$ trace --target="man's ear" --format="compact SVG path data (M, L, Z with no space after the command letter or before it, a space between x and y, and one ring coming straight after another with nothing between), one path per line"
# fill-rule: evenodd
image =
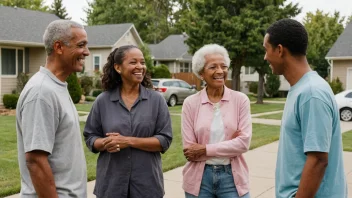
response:
M63 54L63 43L59 41L55 41L53 45L54 51L58 54Z
M284 48L280 43L276 48L277 51L278 49L279 57L283 57L284 55Z

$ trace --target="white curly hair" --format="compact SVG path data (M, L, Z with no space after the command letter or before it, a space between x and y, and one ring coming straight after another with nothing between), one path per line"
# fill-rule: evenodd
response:
M217 44L209 44L205 45L194 53L192 60L192 70L195 75L199 78L201 78L200 75L200 74L203 70L206 63L205 58L206 55L215 54L219 54L223 56L225 60L225 64L228 66L230 66L230 60L228 52L224 47Z

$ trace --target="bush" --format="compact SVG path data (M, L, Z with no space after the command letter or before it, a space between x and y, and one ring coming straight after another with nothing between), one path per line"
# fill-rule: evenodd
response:
M87 76L88 75L84 75L80 77L80 82L83 93L85 96L89 95L91 91L93 88L93 77Z
M152 78L171 78L171 74L167 66L162 64L163 65L161 65L154 67L153 73L152 74Z
M281 84L280 79L280 77L269 72L266 76L265 90L269 97L274 97L278 92Z
M94 85L93 85L95 89L102 89L101 73L100 71L95 71L94 79L93 82L94 80Z
M342 83L339 79L338 76L335 80L334 78L330 83L329 81L329 84L334 94L340 93L340 92L344 91Z
M91 102L95 101L96 97L88 96L86 96L85 99L85 101L90 102Z
M18 94L5 94L3 97L3 103L5 107L5 108L10 109L16 109L17 104L19 96Z
M78 80L76 73L72 73L66 80L66 81L68 84L68 90L74 104L76 104L80 101L82 93L82 91L79 83Z
M249 92L256 94L257 94L258 90L258 82L250 82L249 87Z
M16 91L19 95L20 94L25 86L29 79L29 75L24 73L19 73L17 77L17 87Z
M97 89L93 91L92 96L95 97L96 97L104 91L100 89Z

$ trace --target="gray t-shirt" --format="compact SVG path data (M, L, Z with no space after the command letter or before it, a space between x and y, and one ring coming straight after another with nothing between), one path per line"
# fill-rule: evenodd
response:
M39 71L29 80L21 94L17 104L16 113L17 140L18 146L18 155L21 177L21 197L31 198L37 196L31 180L29 172L26 165L25 153L35 150L41 150L49 153L48 160L54 175L56 188L59 197L77 197L81 198L87 196L86 191L87 182L85 157L83 150L79 123L78 114L69 94L67 87L67 83L64 83L58 79L47 68L41 67Z

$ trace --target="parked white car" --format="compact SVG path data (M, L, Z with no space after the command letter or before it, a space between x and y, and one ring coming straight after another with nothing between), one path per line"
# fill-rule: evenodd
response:
M340 119L343 121L352 121L352 90L348 90L344 91L335 95L335 96L338 106L340 113Z

